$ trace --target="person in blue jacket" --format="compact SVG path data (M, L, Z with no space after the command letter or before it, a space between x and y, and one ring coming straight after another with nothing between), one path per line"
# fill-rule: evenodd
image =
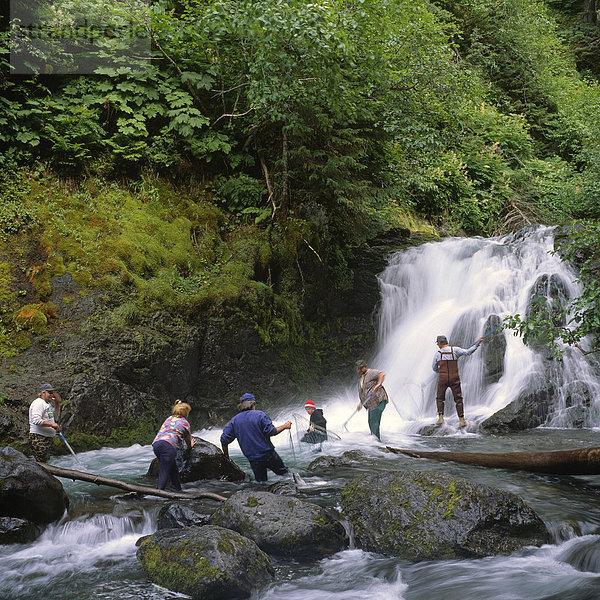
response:
M292 423L288 421L282 425L276 427L269 416L262 411L256 409L256 401L253 394L245 393L240 398L239 411L224 428L220 440L224 455L228 457L228 445L236 439L244 455L248 460L255 476L256 481L262 483L267 481L267 468L280 476L289 472L281 458L275 450L270 438L291 427Z

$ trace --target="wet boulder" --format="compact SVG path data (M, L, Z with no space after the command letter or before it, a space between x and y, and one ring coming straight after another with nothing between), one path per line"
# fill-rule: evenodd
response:
M501 330L489 335L481 347L482 358L484 367L484 383L487 385L498 382L504 372L504 358L506 350L506 340ZM500 317L496 315L491 315L487 320L484 329L486 332L491 331L501 323Z
M355 466L359 464L367 462L369 457L360 450L351 450L345 452L340 456L336 457L327 455L321 456L314 460L308 465L307 470L313 472L318 472L331 470L340 468L341 467L348 467Z
M138 541L137 557L150 580L154 583L173 591L189 595L196 600L227 600L235 598L248 598L254 590L270 583L274 573L268 556L252 541L236 532L219 527L207 525L182 529L163 529Z
M159 511L157 522L157 529L164 529L181 528L193 526L202 526L208 524L209 515L204 512L202 504L194 501L188 502L177 502L171 503L164 507Z
M11 447L2 447L0 451L0 516L19 518L43 525L57 520L62 517L69 504L68 498L60 481L51 475L33 460Z
M402 472L393 474L376 474L364 476L346 485L342 494L342 511L353 527L357 548L414 561L480 557L510 553L531 545L539 546L549 541L549 534L543 522L532 509L514 494L443 474Z
M481 429L490 433L505 433L533 429L545 423L547 419L556 394L554 387L546 386L522 392L518 398L480 424Z
M20 544L32 542L40 536L43 531L42 527L30 521L22 519L10 517L0 517L0 545L13 544Z
M270 554L303 559L317 559L334 553L346 547L347 537L343 526L331 513L320 506L297 498L258 491L240 491L233 495L210 516L210 523L234 530L256 542L261 549Z
M215 445L200 438L194 438L197 442L191 449L187 449L184 454L184 465L180 473L180 479L184 483L207 479L220 479L230 481L242 481L246 479L246 474ZM156 457L150 465L147 476L157 478L159 470L159 462Z
M270 493L280 495L294 496L298 495L299 491L296 483L288 481L279 481L269 486L266 490Z

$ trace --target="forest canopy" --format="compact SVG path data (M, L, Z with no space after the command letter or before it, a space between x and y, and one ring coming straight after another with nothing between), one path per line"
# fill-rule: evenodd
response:
M253 298L251 304L279 304L287 330L303 311L304 271L317 265L340 291L349 285L353 247L388 230L419 221L442 234L492 235L533 223L568 224L580 219L594 223L600 212L600 92L597 79L598 21L594 2L546 0L330 0L312 4L296 0L161 0L149 4L135 0L58 0L34 4L14 0L5 19L0 55L1 232L5 245L30 231L43 239L49 270L73 272L84 285L107 285L124 296L122 312L130 316L143 305L174 305L187 311L219 305L220 299ZM1 314L7 338L13 339L13 317L29 298L2 291L11 298ZM0 262L0 278L15 288L14 264ZM91 251L93 235L101 240L99 252ZM117 243L114 257L107 249Z

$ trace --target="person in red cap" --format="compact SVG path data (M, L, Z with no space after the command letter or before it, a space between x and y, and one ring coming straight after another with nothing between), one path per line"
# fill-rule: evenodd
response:
M317 409L314 401L309 400L305 402L305 409L310 416L309 428L300 441L303 442L313 444L321 443L327 440L326 420L321 409Z

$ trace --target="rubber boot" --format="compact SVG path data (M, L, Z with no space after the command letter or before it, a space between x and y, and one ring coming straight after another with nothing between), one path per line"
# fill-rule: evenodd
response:
M444 423L444 418L442 414L440 414L439 413L438 418L435 424L436 425L443 425Z
M467 427L468 424L464 418L465 417L460 417L459 420L459 427L462 428Z

